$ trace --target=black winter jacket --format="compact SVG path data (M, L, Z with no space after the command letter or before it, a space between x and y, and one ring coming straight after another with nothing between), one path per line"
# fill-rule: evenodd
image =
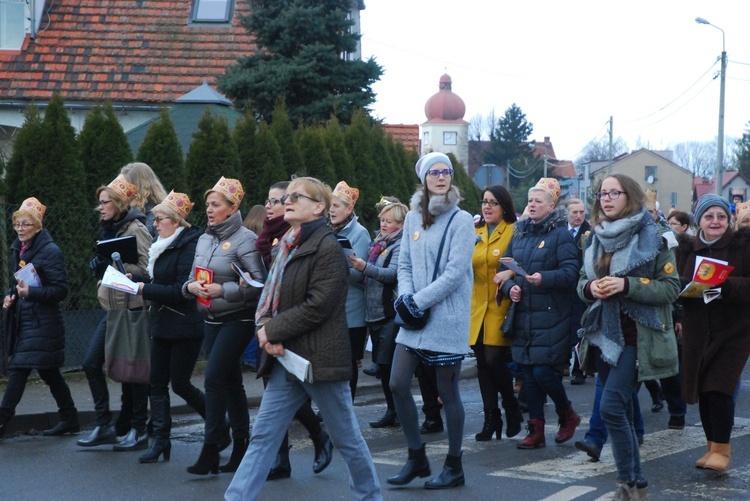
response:
M154 263L153 273L154 277L150 284L145 282L142 293L143 297L150 302L150 331L152 337L174 340L203 337L203 317L198 313L195 300L185 298L182 293L182 285L187 281L192 269L196 245L203 232L195 227L185 228L159 256Z
M7 293L17 295L15 303L9 312L11 328L9 339L10 368L43 369L63 367L65 355L65 333L61 308L60 304L68 294L69 286L63 255L46 230L42 229L34 238L31 246L26 252L22 261L20 257L21 242L17 239L12 243L14 270L18 270L28 263L33 263L42 285L38 287L29 286L28 298L19 298L14 285ZM15 277L10 282L16 283Z

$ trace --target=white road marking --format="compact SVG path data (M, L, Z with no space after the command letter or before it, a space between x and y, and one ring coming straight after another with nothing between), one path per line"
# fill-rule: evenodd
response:
M595 487L581 486L572 486L564 489L548 497L539 501L568 501L584 495L595 490Z

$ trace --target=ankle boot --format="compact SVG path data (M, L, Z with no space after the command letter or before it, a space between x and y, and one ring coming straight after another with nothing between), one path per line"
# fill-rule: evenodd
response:
M328 467L332 459L332 455L333 445L327 433L322 428L318 435L310 437L314 443L315 453L313 468L313 472L316 474L320 473Z
M218 474L219 470L219 456L217 444L204 444L197 462L194 465L187 468L187 472L196 475L207 475L209 472L213 474Z
M219 471L224 473L229 472L236 472L247 450L249 444L249 440L247 437L234 435L234 443L231 455L229 461L225 464L219 467Z
M501 438L503 423L500 410L498 409L484 408L484 422L482 430L478 433L475 436L476 441L490 441L494 433L499 441Z
M378 420L369 423L370 427L375 428L379 428L400 426L398 421L396 411L393 409L388 409L382 418Z
M505 433L508 438L514 437L520 433L524 419L519 406L516 405L514 409L505 408L506 424L506 429Z
M45 436L61 436L69 433L71 434L80 432L80 425L76 416L74 419L66 420L62 420L56 425L53 428L45 430L41 433Z
M171 452L171 442L169 438L155 436L152 441L149 449L146 453L139 457L139 463L154 463L158 462L159 456L163 455L165 463L170 460Z
M731 447L729 443L721 443L713 442L712 445L711 453L706 461L704 468L722 472L727 470L730 461Z
M428 477L431 473L430 465L425 452L425 443L418 449L408 449L408 460L399 473L388 477L387 482L392 485L397 485L402 486L407 484L417 477Z
M580 424L581 420L580 416L574 411L571 403L563 412L558 411L559 421L560 426L555 438L555 442L559 444L570 440L574 435L577 426Z
M713 442L711 441L707 441L707 451L701 458L696 461L696 467L701 468L705 468L706 461L707 461L712 452Z
M123 440L113 446L113 451L129 451L140 450L148 448L148 435L146 430L139 431L133 428L128 433Z
M268 481L280 479L290 478L291 474L291 465L289 459L289 451L291 447L289 444L288 432L284 437L284 438L277 454L276 459L269 472L267 479Z
M522 449L527 449L542 448L546 446L544 431L545 420L537 419L530 419L527 426L528 434L522 441L517 444L517 448Z
M458 486L463 486L465 483L465 479L462 467L461 454L455 456L447 455L446 458L443 469L439 475L433 479L425 483L424 488L434 490L441 489L446 489Z
M113 444L117 442L114 427L110 425L106 425L104 426L96 426L90 434L84 438L78 440L76 445L84 447L90 447L107 444Z

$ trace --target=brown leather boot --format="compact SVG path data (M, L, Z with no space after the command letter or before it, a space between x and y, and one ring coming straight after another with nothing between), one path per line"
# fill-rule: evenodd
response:
M570 440L574 435L577 426L580 424L581 420L580 416L574 411L571 403L563 412L558 411L559 421L560 426L555 438L555 442L559 444Z
M528 434L522 441L517 444L517 448L522 449L527 449L542 448L546 446L544 431L545 420L537 419L530 419L527 426Z
M729 443L719 443L713 442L712 446L711 453L706 461L704 468L719 471L727 471L730 459L731 447Z
M713 441L707 441L707 446L706 453L699 459L695 462L696 467L701 468L705 468L706 462L711 454L712 452Z

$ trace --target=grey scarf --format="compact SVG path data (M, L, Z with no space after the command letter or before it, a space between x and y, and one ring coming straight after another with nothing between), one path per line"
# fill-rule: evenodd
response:
M584 270L589 280L603 278L596 275L594 266L604 253L612 253L609 276L622 277L632 276L653 279L655 275L654 263L661 247L661 239L657 228L648 212L644 209L634 215L614 221L603 221L594 228L591 242L584 255ZM619 294L605 300L596 300L590 307L583 326L578 333L600 348L603 360L615 367L624 346L620 315L624 313L638 323L649 328L662 330L656 306L637 302Z

